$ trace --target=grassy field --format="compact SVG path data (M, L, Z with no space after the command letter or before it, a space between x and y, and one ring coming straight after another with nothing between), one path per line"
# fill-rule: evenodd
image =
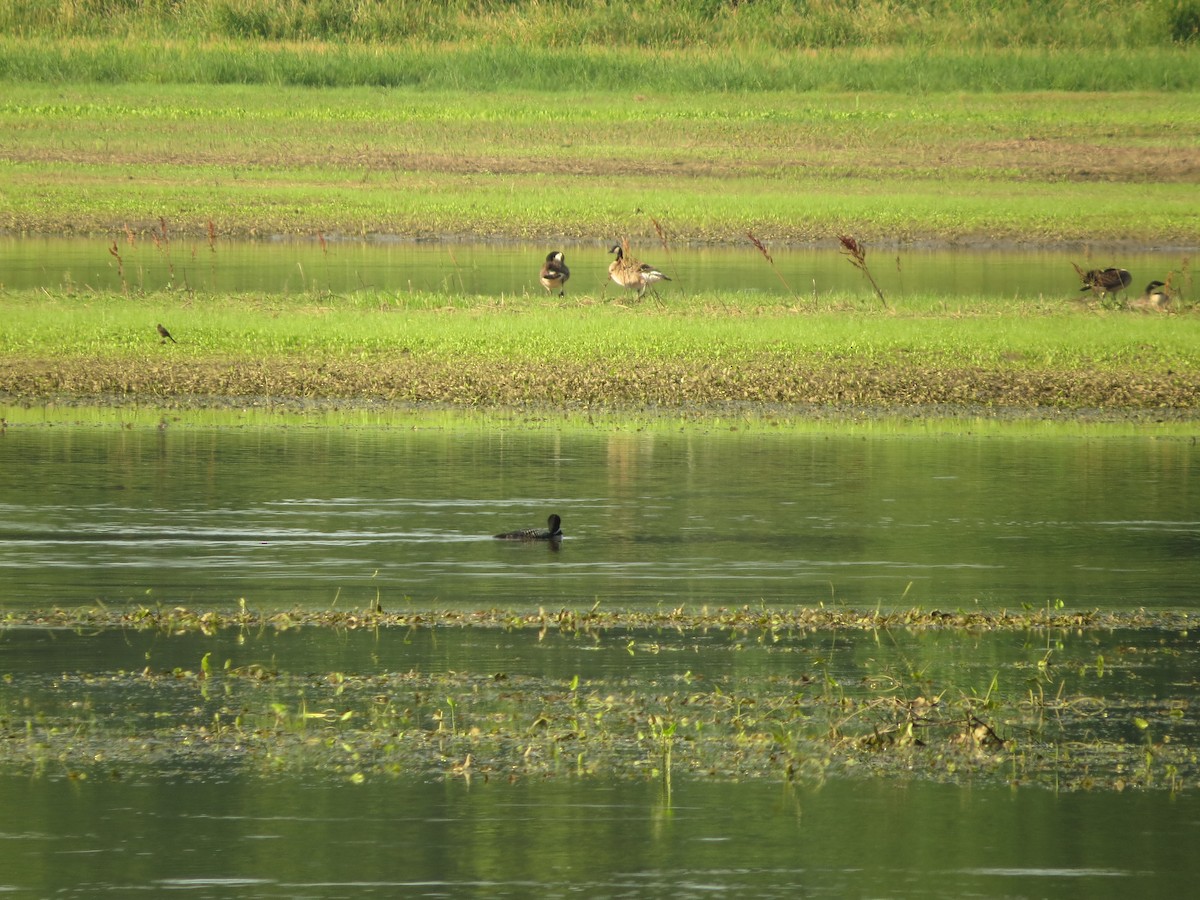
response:
M996 4L979 0L936 0L924 3L863 0L851 4L837 0L730 2L699 0L683 3L653 0L616 8L604 0L580 0L558 5L518 0L448 0L433 7L417 4L380 4L363 0L324 0L320 3L284 0L87 0L65 4L55 0L0 0L0 29L7 33L58 38L86 35L130 35L143 40L186 37L361 42L464 42L574 49L582 45L684 49L698 46L757 45L776 49L897 46L936 47L951 43L975 49L1014 46L1084 49L1103 48L1154 48L1200 40L1200 5L1191 0L1158 0Z
M834 244L845 233L878 247L904 244L1051 245L1190 249L1200 245L1200 5L1186 0L1117 4L809 2L638 4L619 11L598 0L556 6L459 0L433 8L357 2L0 2L0 230L18 234L152 235L168 222L173 235L355 237L593 242L614 236L678 245L696 243ZM966 405L981 408L1195 410L1198 337L1188 296L1169 319L1078 308L921 303L887 311L831 296L818 307L746 308L737 297L706 293L633 308L588 300L546 307L472 296L196 297L188 292L110 296L51 287L36 295L0 293L0 392L19 401L65 395L173 400L219 395L591 407L713 404ZM161 317L188 340L164 349L147 329Z
M617 10L598 0L548 7L539 3L456 0L433 9L339 0L316 4L270 0L27 2L0 0L0 120L5 180L0 229L26 233L106 233L145 229L165 217L176 231L246 235L317 234L592 239L597 233L647 236L655 218L675 241L742 241L748 229L773 242L825 242L844 231L869 241L1114 242L1190 247L1200 243L1200 218L1194 203L1200 165L1200 2L1023 4L862 2L644 3Z
M0 227L13 232L120 234L127 226L140 233L167 219L176 233L204 234L211 222L219 235L322 234L587 240L614 234L653 236L655 219L674 241L742 242L748 229L775 243L827 242L843 231L873 242L1102 242L1183 247L1200 244L1200 212L1193 201L1200 188L1200 93L903 95L830 93L631 95L522 92L502 95L420 90L272 88L256 86L9 84L0 103L0 125L8 136Z
M770 414L799 405L844 409L936 407L946 411L1002 415L1013 410L1134 412L1169 421L1194 414L1200 394L1199 322L1194 315L1146 315L1053 303L964 302L950 310L943 298L888 308L827 296L816 309L807 304L764 305L735 295L702 294L632 307L585 296L550 304L540 298L457 297L442 294L187 297L172 291L149 295L57 294L36 291L9 295L0 306L0 385L15 404L69 397L122 402L139 399L172 405L277 402L289 400L453 404L464 407L553 407L574 411L759 409ZM167 321L179 344L162 344L153 329L156 321Z

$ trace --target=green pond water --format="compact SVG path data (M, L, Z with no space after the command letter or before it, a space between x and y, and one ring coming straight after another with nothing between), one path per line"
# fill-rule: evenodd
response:
M383 430L90 429L9 427L0 440L0 607L148 603L211 608L364 607L532 608L601 602L629 607L774 603L970 608L1043 607L1058 600L1080 609L1195 609L1200 575L1200 497L1195 479L1200 450L1189 438L1039 439L942 435L885 437L754 433L578 432L437 429ZM566 538L555 545L497 542L492 534L543 524L551 511L562 515Z
M0 797L0 892L14 896L356 897L361 896L651 897L746 896L1186 896L1199 873L1197 638L1186 626L1105 629L921 630L614 629L593 633L519 627L289 627L269 618L282 610L518 610L778 608L1139 611L1194 614L1200 599L1200 516L1194 474L1200 450L1189 437L952 430L866 433L487 427L438 420L425 427L36 426L34 411L10 411L0 443ZM250 610L272 624L222 628L44 627L34 609ZM496 542L497 531L542 524L551 510L564 517L562 544Z
M608 281L608 242L559 248L521 244L277 241L236 242L183 238L164 244L141 238L130 244L122 234L110 238L0 238L0 283L11 289L161 290L170 287L206 292L260 292L271 293L379 291L389 293L412 291L502 295L545 294L536 277L547 252L564 248L572 274L567 294L614 296L618 289ZM1190 269L1187 251L1038 250L924 249L873 247L867 257L873 275L887 296L925 295L1060 299L1079 295L1079 280L1071 264L1087 269L1120 266L1131 271L1135 296L1149 282L1177 273L1173 285L1186 289L1182 274ZM739 248L664 248L655 240L636 249L640 257L664 270L672 280L659 286L663 295L715 290L805 299L831 292L873 299L872 286L833 248L776 248L771 266L749 243Z
M571 781L488 784L404 782L357 786L239 777L205 785L158 780L84 785L0 777L0 803L15 812L0 834L0 889L19 897L180 896L204 898L499 897L695 898L700 897L1065 897L1190 896L1198 870L1194 852L1200 811L1194 795L1166 803L1149 796L1031 792L925 784L836 782L814 789L771 783L692 783L677 787L669 806L656 783Z

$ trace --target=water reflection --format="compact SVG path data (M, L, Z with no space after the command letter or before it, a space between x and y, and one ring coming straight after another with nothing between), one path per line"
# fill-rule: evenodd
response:
M1110 609L1195 607L1200 573L1200 508L1191 476L1198 449L1183 441L797 435L792 434L524 433L517 431L246 431L193 429L143 430L9 428L0 440L0 575L8 586L0 605L148 602L227 607L243 598L256 609L303 606L531 607L607 603L630 605L785 603L999 608L1053 603ZM491 536L516 524L540 521L549 509L562 512L566 536L560 547L495 541Z
M875 896L903 897L1128 896L1134 885L1151 896L1188 896L1197 873L1191 850L1200 836L1197 800L1188 794L1171 800L1109 793L1056 796L1048 792L916 784L830 782L816 790L761 783L691 783L680 785L668 807L656 783L571 781L477 784L396 782L335 786L257 777L204 785L165 781L52 783L0 777L0 800L6 809L22 811L19 824L0 833L0 890L19 895L82 897L185 892L191 898L240 898L380 896L682 898L727 894L765 898Z
M306 291L402 293L412 291L494 295L546 295L537 278L547 248L541 245L445 244L291 241L240 242L181 239L166 247L146 240L129 244L122 235L119 242L120 266L111 252L111 238L0 238L0 270L9 289L159 290L170 287L207 292L297 293ZM1109 254L1055 250L893 249L868 248L871 271L888 297L918 295L1061 299L1078 295L1079 280L1071 263L1087 268L1119 264L1133 273L1135 294L1150 281L1187 271L1186 254L1173 251ZM730 248L673 248L667 253L655 242L654 261L673 278L668 291L686 294L714 289L802 300L832 292L873 300L871 285L835 249L777 248L772 269L752 246ZM573 274L566 294L594 295L615 289L608 281L608 242L564 248Z

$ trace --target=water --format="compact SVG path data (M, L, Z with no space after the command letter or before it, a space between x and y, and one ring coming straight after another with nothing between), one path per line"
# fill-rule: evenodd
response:
M1178 795L1157 752L1195 747L1195 640L1184 633L871 632L794 634L763 643L757 634L667 632L593 639L489 629L200 631L0 629L0 807L0 893L16 897L160 895L225 898L404 896L666 898L712 896L1066 897L1187 896L1196 880L1200 813L1190 769ZM92 604L277 609L561 608L782 604L1001 609L1063 601L1071 608L1196 610L1200 539L1193 442L1179 439L669 431L525 431L464 425L410 429L7 427L0 435L0 610ZM1127 748L1128 769L1084 762L1097 789L1066 792L939 769L947 744L916 757L929 772L870 774L887 756L863 757L858 775L788 783L780 773L734 779L707 775L681 739L674 777L575 775L574 743L547 776L525 770L526 723L548 714L577 678L588 696L690 697L695 716L718 699L820 695L826 677L853 699L902 694L993 697L1010 712L979 710L1020 745L1013 767L1063 758L1064 774L1100 739ZM448 710L478 757L472 779L456 773L462 746L423 764L397 748L436 740ZM567 536L559 547L493 541L497 531L541 523L549 509L562 513ZM522 701L511 758L484 760L492 714ZM1066 701L1046 723L1052 744L1018 710L1041 694ZM332 712L297 731L274 721L275 709ZM385 702L399 724L373 730L368 717ZM1152 768L1153 788L1111 788ZM226 677L223 662L273 675ZM194 675L206 653L217 675ZM645 716L611 728L649 729Z
M763 897L1064 897L1189 896L1200 871L1192 850L1200 833L1200 809L1193 795L1163 805L1146 796L1107 794L1070 795L915 784L833 782L817 790L762 783L690 783L678 788L667 805L657 784L573 782L470 785L397 782L355 787L243 778L213 785L153 783L46 783L0 778L0 799L7 810L20 810L0 832L0 891L13 896L99 897L144 894L203 898L494 897L694 898L722 895Z
M262 292L267 293L380 291L390 293L418 291L495 295L545 294L536 277L549 248L525 244L490 244L290 241L242 242L177 239L163 246L141 238L130 244L123 235L114 238L0 238L0 271L8 289L160 290L169 286L207 292ZM1132 271L1135 295L1150 281L1188 269L1187 254L1175 251L1125 252L903 249L868 247L868 264L887 297L899 299L911 294L953 297L1040 298L1063 299L1079 295L1079 281L1071 263L1086 269L1118 265ZM789 248L773 249L774 270L751 245L734 248L673 248L668 252L655 240L636 248L639 256L663 269L672 279L663 291L689 293L715 289L802 299L831 292L874 298L869 282L834 249ZM614 294L607 275L607 246L596 244L563 248L572 271L567 294Z
M580 432L573 434L476 430L234 430L179 428L129 430L10 427L0 441L0 607L152 603L226 609L244 600L252 609L363 607L378 600L385 609L589 607L597 600L622 607L832 603L860 607L1022 608L1061 601L1076 609L1195 609L1200 578L1200 500L1194 478L1200 448L1185 440L924 436L886 437L753 433ZM566 539L559 545L498 542L491 535L544 523L548 512L562 514Z

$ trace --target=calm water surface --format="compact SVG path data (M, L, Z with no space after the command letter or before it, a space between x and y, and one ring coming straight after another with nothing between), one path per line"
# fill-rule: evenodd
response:
M1063 602L1078 609L1197 608L1200 579L1200 499L1194 479L1200 449L1188 440L935 436L879 437L749 433L530 433L499 431L92 429L9 427L0 438L0 605L25 608L86 603L149 603L226 608L244 600L253 608L363 606L378 599L385 608L589 606L596 601L634 607L778 603L1000 608ZM560 547L494 541L491 534L541 524L552 510L562 515L567 536Z
M469 294L544 294L536 274L550 247L522 244L418 244L395 242L228 241L176 240L165 246L143 238L130 245L122 234L117 241L121 265L111 253L113 238L0 238L0 270L4 286L14 289L86 288L119 291L124 286L145 291L179 286L198 291L288 293L317 290L341 293L371 289L384 292L425 291ZM1135 294L1150 281L1187 270L1185 252L1002 251L894 249L868 248L868 263L881 288L889 297L901 298L909 294L1025 298L1078 296L1079 283L1072 262L1086 269L1119 265L1133 273ZM828 292L847 293L871 300L874 295L868 282L835 249L774 249L774 271L754 248L673 248L668 254L656 240L637 248L638 255L664 270L673 279L663 293L718 289L784 297L794 294L805 299ZM609 293L607 243L564 248L572 271L567 294Z
M1191 896L1200 867L1193 851L1200 834L1200 806L1192 795L1167 803L1138 795L1028 792L923 784L832 782L817 790L774 784L689 783L677 787L668 803L657 784L578 782L487 784L389 782L358 787L239 777L210 784L33 782L0 777L0 803L22 813L0 829L0 891L19 897L184 896L201 898L494 897L694 898L699 897L1180 897Z

